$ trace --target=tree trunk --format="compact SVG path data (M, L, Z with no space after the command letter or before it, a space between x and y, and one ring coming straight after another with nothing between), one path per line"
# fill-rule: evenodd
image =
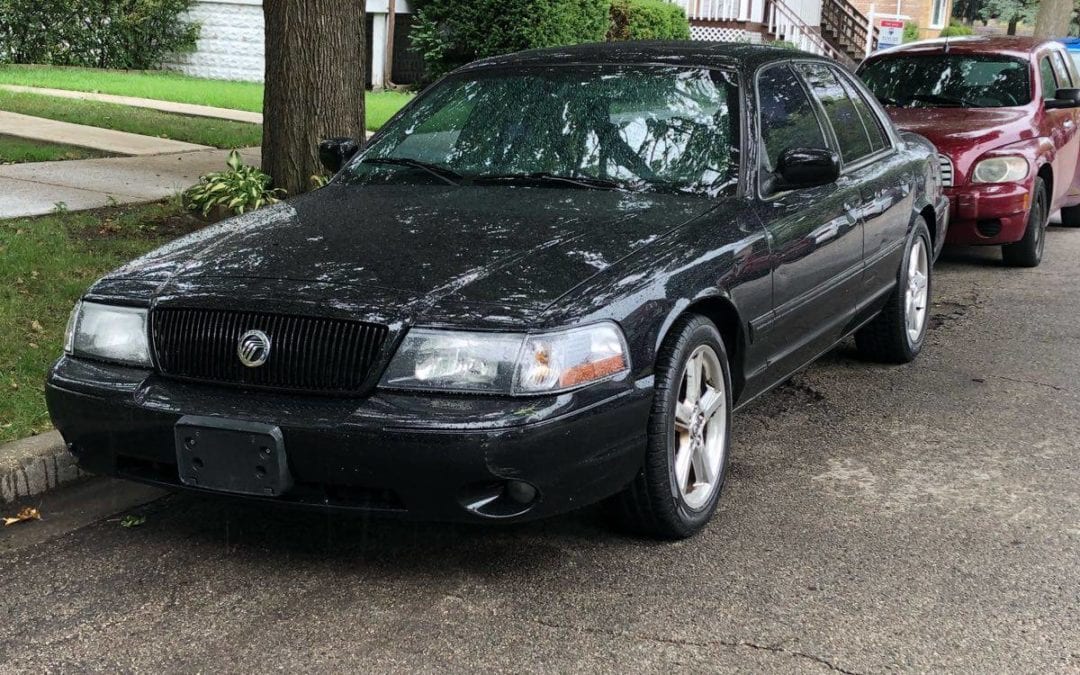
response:
M264 0L265 38L265 76L262 169L272 177L275 186L294 196L310 188L310 177L323 172L317 153L318 142L325 138L345 136L363 140L365 127L364 89L365 79L365 0Z
M1007 27L1007 35L1012 36L1016 35L1017 28L1019 20L1019 15L1014 15L1009 21Z
M1034 31L1034 36L1038 38L1057 38L1066 36L1072 19L1073 8L1073 0L1040 0Z

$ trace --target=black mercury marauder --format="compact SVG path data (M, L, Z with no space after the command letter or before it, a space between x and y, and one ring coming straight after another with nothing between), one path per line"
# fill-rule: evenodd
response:
M64 355L48 375L47 397L54 422L84 469L157 484L304 505L397 513L425 519L514 521L558 513L617 495L630 522L654 536L677 538L699 531L716 509L727 463L732 413L854 333L864 355L889 362L909 362L924 344L933 260L945 237L947 202L941 192L935 150L919 136L898 133L863 85L835 63L793 51L744 45L630 43L534 51L476 62L450 75L412 102L363 149L343 138L322 143L321 157L338 174L325 189L205 229L140 258L93 284L73 313Z

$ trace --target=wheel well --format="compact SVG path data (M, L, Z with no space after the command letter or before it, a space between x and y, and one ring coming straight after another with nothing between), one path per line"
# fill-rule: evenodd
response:
M745 381L744 376L742 355L744 347L744 337L741 328L741 319L735 306L726 298L714 297L696 301L686 308L683 314L696 314L704 316L714 323L719 331L724 341L724 346L728 353L729 364L731 371L734 399L737 400Z
M1037 176L1043 179L1046 184L1048 198L1052 201L1054 192L1053 189L1053 172L1050 164L1046 163L1041 166L1037 172Z
M931 249L936 251L937 239L937 219L933 207L928 205L919 213L925 221L931 238Z

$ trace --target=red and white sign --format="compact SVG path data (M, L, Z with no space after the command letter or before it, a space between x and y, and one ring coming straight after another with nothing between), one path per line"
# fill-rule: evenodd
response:
M878 35L878 49L884 49L902 44L903 40L904 24L903 20L889 19L885 19L880 21L880 29Z

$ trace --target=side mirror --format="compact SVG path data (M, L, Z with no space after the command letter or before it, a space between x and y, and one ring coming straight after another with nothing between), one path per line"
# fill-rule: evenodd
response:
M812 148L789 148L780 153L775 171L776 179L773 186L775 190L799 189L820 186L835 182L840 176L840 160L837 154L831 150Z
M1056 90L1054 99L1046 100L1045 105L1046 109L1059 109L1080 107L1080 88L1060 88Z
M361 144L353 138L339 137L324 140L320 142L318 152L320 161L325 168L335 175L341 168L346 163L360 150Z

